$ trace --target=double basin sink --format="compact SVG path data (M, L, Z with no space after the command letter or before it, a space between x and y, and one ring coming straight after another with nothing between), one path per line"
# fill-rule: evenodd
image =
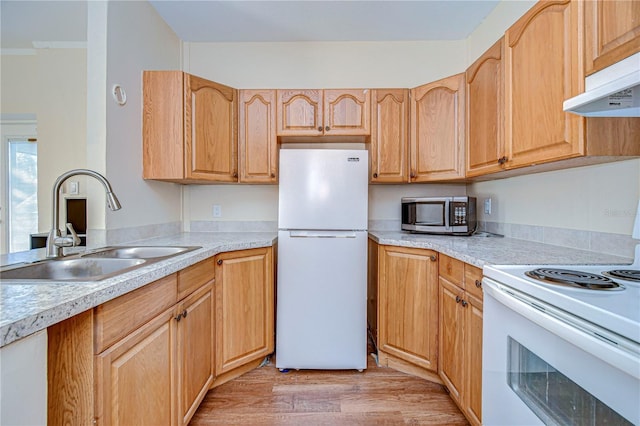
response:
M55 281L97 281L112 277L135 269L201 248L197 246L118 246L98 249L85 254L69 256L63 258L49 259L25 265L14 265L4 268L0 272L0 279L4 280Z

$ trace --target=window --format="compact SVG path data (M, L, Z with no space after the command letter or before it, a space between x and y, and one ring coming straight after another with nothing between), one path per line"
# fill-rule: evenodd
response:
M38 147L36 142L37 132L37 124L35 118L16 119L8 118L3 113L0 122L0 254L30 249L30 234L38 232L37 175L37 155Z

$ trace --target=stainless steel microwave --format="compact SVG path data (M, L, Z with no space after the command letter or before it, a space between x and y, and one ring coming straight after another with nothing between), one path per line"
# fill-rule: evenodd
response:
M476 197L458 196L456 197L424 197L402 198L402 225L400 229L415 232L450 235L471 235L476 229L477 224L476 211Z

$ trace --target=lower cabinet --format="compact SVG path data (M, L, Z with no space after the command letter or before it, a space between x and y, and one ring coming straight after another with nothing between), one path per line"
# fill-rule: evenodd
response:
M216 343L216 375L221 377L215 381L217 385L225 379L223 375L231 372L253 361L259 361L274 350L274 286L272 252L271 247L223 253L216 256Z
M175 413L175 397L177 390L173 377L176 361L175 341L176 325L174 318L174 309L169 309L156 317L103 352L96 356L96 420L99 425L174 425L178 422Z
M178 412L180 424L187 424L193 415L212 384L214 379L214 296L213 283L208 283L179 304L175 317L177 322L177 353L178 375Z
M439 303L440 307L439 330L439 350L440 356L438 374L447 387L453 400L456 402L472 425L481 425L482 377L482 296L481 283L482 273L480 269L444 255L440 255L439 272Z
M406 367L417 366L423 371L437 373L438 363L438 261L438 253L430 250L388 246L379 246L378 255L378 316L377 321L379 358L382 365L404 368L405 371L420 374L421 370L407 371Z
M273 352L274 286L271 247L220 254L156 281L48 328L48 424L145 425L181 426L188 424L208 390L259 365L261 358Z

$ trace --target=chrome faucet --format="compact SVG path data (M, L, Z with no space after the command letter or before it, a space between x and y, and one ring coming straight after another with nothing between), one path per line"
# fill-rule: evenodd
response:
M85 175L93 177L103 184L106 192L106 196L107 206L113 211L119 210L121 206L117 198L113 192L110 184L107 179L97 172L87 169L75 169L64 173L57 178L53 187L53 201L52 228L48 235L46 243L46 256L50 258L63 256L63 247L70 247L80 245L80 239L70 223L65 224L72 236L62 237L59 228L59 193L62 185L68 178L78 175Z

